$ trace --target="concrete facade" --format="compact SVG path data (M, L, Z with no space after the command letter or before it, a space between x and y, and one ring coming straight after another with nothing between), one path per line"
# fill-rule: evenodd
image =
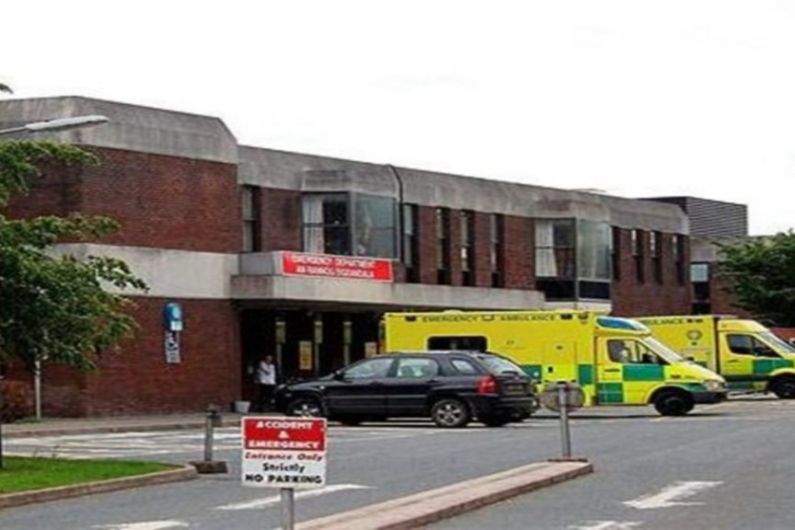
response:
M210 402L226 404L251 394L247 369L260 353L277 351L284 355L285 371L301 375L338 367L342 362L369 354L378 339L377 319L382 311L410 309L523 309L594 307L629 315L690 312L689 285L670 249L674 236L686 242L689 218L676 206L659 203L267 149L239 145L220 119L79 97L0 101L0 125L8 126L45 119L86 114L105 114L111 123L90 129L54 135L53 139L82 145L97 155L102 165L83 169L48 167L27 196L14 199L7 213L17 217L77 212L115 217L122 226L118 233L90 244L63 243L54 251L78 255L107 254L122 258L150 285L150 291L133 295L140 329L136 337L105 356L99 372L79 375L61 367L48 367L45 378L48 413L81 415L200 410ZM391 259L395 278L390 282L286 277L278 268L280 252L306 250L303 231L304 197L320 193L379 196L416 209L416 272L410 278L400 251ZM610 296L600 299L548 300L538 283L537 223L548 219L587 221L613 227L618 235L613 261L619 272L603 280ZM181 304L185 312L181 363L166 363L164 352L163 306L171 301ZM638 282L629 238L632 232L659 235L661 276L655 280L648 236L642 239L646 279ZM255 196L252 217L255 253L243 247L243 187ZM473 271L466 286L462 265L462 221L471 217ZM319 360L309 373L298 363L308 343ZM439 243L439 211L449 219L443 248ZM436 266L442 256L448 265L447 278L441 278ZM283 350L275 342L285 321L287 329ZM492 226L498 226L499 244L492 247ZM500 266L492 271L492 253ZM401 238L399 221L395 240Z

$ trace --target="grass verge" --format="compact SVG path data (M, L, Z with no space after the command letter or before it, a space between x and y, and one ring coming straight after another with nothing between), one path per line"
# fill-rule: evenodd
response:
M174 466L151 462L122 461L114 460L83 460L50 458L4 457L4 466L0 471L0 494L28 491L61 486L75 485L95 481L127 477L174 469Z

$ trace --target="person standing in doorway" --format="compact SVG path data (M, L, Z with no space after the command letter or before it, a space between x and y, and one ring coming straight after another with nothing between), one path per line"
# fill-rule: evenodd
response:
M255 372L255 381L259 389L258 398L258 408L261 413L270 410L277 379L276 373L277 369L272 356L267 354L258 362Z

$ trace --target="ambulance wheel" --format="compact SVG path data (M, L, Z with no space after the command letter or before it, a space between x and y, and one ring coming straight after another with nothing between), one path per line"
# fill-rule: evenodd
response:
M444 428L460 428L465 426L469 423L471 416L469 409L466 403L458 399L452 398L442 398L433 404L431 408L431 418L437 426Z
M654 401L654 406L658 413L664 416L684 416L694 408L693 398L684 392L676 391L664 391L657 396Z
M324 412L321 403L315 399L311 398L296 398L289 402L286 409L286 414L289 416L312 417L324 417Z
M795 377L780 377L771 381L770 387L771 391L780 399L795 399Z

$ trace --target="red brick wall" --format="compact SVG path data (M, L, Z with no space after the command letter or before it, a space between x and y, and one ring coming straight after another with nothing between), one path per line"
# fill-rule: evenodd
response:
M528 218L504 215L503 261L505 270L504 287L516 289L533 289L535 285L534 256L535 249L534 236L534 223L532 219Z
M437 257L435 212L435 208L426 206L418 206L418 225L417 230L419 241L419 250L420 282L427 284L435 284L437 279L436 263Z
M475 285L479 287L491 287L490 240L490 215L486 213L474 212L474 251L475 255L474 262Z
M302 239L301 228L302 222L301 195L300 191L269 188L260 188L260 209L262 248L264 252L283 250L289 250L298 251L302 250Z
M662 256L662 282L658 283L655 279L649 245L649 233L644 231L642 242L644 250L645 282L639 283L636 278L635 261L631 251L630 229L620 229L619 254L620 279L612 281L612 295L613 313L617 315L632 316L675 314L690 314L691 310L690 284L686 273L683 284L678 281L672 246L672 234L662 234L661 244ZM689 246L686 242L682 245L685 251L683 258L685 264L689 264Z
M61 416L109 415L202 411L210 403L226 407L240 397L242 369L239 339L238 317L229 300L177 300L184 308L185 328L181 337L182 362L178 364L165 363L162 310L166 302L176 300L157 298L135 298L136 307L132 312L141 327L134 337L121 343L119 350L105 353L96 372L82 373L67 367L52 364L45 367L43 381L44 415ZM30 375L17 372L11 378L30 380Z
M710 264L710 298L711 314L735 315L744 318L754 318L750 312L735 305L733 298L729 291L725 281L721 276L716 263Z
M31 195L16 199L9 212L11 217L50 214L63 215L78 211L88 215L107 215L121 223L121 230L101 242L123 245L218 252L238 252L242 246L241 208L236 165L170 156L149 154L115 149L85 148L98 155L101 165L80 170L62 167L46 169L43 178L33 180Z

